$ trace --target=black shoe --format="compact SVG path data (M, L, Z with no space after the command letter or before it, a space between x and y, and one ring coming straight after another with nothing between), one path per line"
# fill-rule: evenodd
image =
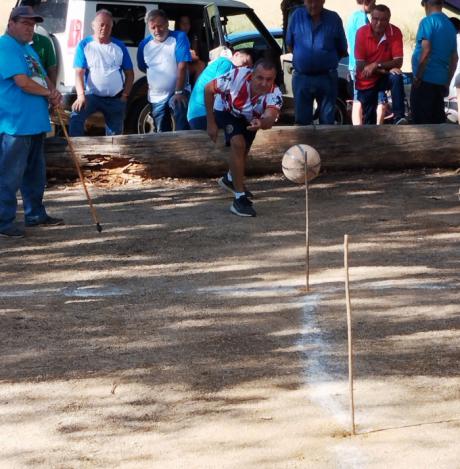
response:
M256 212L253 207L251 201L247 197L243 195L237 199L236 197L230 207L230 211L236 215L244 217L256 217Z
M0 237L13 238L23 238L25 234L23 230L15 226L13 226L0 230Z
M60 218L58 218L52 217L47 215L45 219L36 221L34 220L30 220L25 222L25 226L29 227L40 226L53 226L64 225L64 220Z
M229 180L227 174L226 174L218 180L218 185L225 190L232 193L234 195L235 195L236 191L234 187L233 182ZM249 199L251 199L255 197L253 195L250 191L245 188L245 196Z

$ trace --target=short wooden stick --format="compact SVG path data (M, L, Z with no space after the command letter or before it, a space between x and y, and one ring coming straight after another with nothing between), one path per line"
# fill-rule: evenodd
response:
M348 346L348 360L349 382L349 397L350 403L351 425L351 434L355 436L355 415L354 402L353 369L352 321L351 304L350 298L349 285L348 249L348 235L344 235L344 256L345 278L346 307L347 311Z
M309 205L308 182L308 172L307 157L307 153L305 153L305 202L306 224L306 269L305 273L306 277L306 291L309 292Z

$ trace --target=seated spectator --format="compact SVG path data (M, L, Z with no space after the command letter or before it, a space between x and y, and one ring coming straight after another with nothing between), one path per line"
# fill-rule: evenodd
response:
M403 42L401 30L390 23L391 11L386 5L376 5L372 11L370 24L366 25L359 29L356 35L355 56L357 65L356 86L358 93L358 99L363 106L364 124L377 124L378 93L385 90L391 90L394 119L394 124L408 124L405 115L405 99L403 77L400 69L403 62Z
M232 58L221 57L208 64L198 79L191 93L188 109L187 116L191 129L196 130L206 130L207 126L205 99L205 88L207 84L216 78L227 73L236 67L252 67L253 63L252 49L242 49L233 53Z
M181 31L169 31L168 26L168 17L164 11L156 9L148 12L146 16L146 20L150 33L139 45L137 53L138 68L147 74L147 80L149 88L148 99L152 106L152 113L156 128L158 132L172 131L171 120L171 112L174 116L175 130L188 130L187 107L190 90L187 73L187 65L191 62L190 43L185 33Z
M106 10L99 10L92 23L93 35L84 39L78 44L74 60L74 66L76 70L76 83L77 99L72 105L72 110L69 127L70 136L84 136L84 123L88 117L96 112L100 112L104 115L106 126L106 135L114 135L123 133L123 124L127 100L132 88L134 77L133 66L127 49L123 42L111 37L113 22L111 13Z
M191 22L190 17L186 15L182 15L175 22L175 30L184 32L187 36L191 45L190 54L191 52L192 61L189 65L190 80L193 85L206 66L204 62L200 59L199 54L199 40L197 34L192 34L191 27Z

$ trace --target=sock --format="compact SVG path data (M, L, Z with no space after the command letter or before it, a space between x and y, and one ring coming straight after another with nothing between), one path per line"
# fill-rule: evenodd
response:
M245 193L243 192L235 192L234 194L236 199L237 199L245 195Z
M228 181L232 182L232 176L230 172L231 171L228 171L227 176Z

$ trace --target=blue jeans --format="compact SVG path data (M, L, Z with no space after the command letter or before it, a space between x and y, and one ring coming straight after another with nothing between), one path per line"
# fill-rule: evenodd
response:
M335 108L338 92L338 76L336 70L332 70L324 74L318 75L307 75L294 72L292 82L295 107L295 120L298 125L311 125L313 121L313 103L316 99L319 109L319 124L334 124L335 120Z
M107 136L121 134L123 131L123 125L126 106L126 102L117 97L101 97L96 95L88 94L86 98L85 106L78 112L74 111L71 113L69 127L69 132L70 136L78 137L84 135L84 126L87 118L91 115L97 112L101 112L104 116L106 133Z
M171 114L173 115L175 124L175 130L189 130L189 125L187 119L187 105L176 104L175 100L173 99L175 95L173 94L163 100L155 103L151 103L152 109L152 114L157 132L166 132L172 130L171 119ZM189 93L185 92L186 97L188 102Z
M23 200L24 213L26 221L35 222L43 221L47 216L43 202L43 197L46 181L46 169L43 146L44 140L44 134L17 136L5 134L0 134L0 229L5 229L13 226L16 218L17 204L16 192L20 189Z
M358 90L358 100L362 103L363 109L363 118L364 124L376 125L377 119L376 114L378 102L378 97L380 92L386 90L390 90L392 99L392 108L395 122L405 116L405 97L403 77L401 74L395 74L389 73L389 74L382 76L376 84L372 88L364 90Z

